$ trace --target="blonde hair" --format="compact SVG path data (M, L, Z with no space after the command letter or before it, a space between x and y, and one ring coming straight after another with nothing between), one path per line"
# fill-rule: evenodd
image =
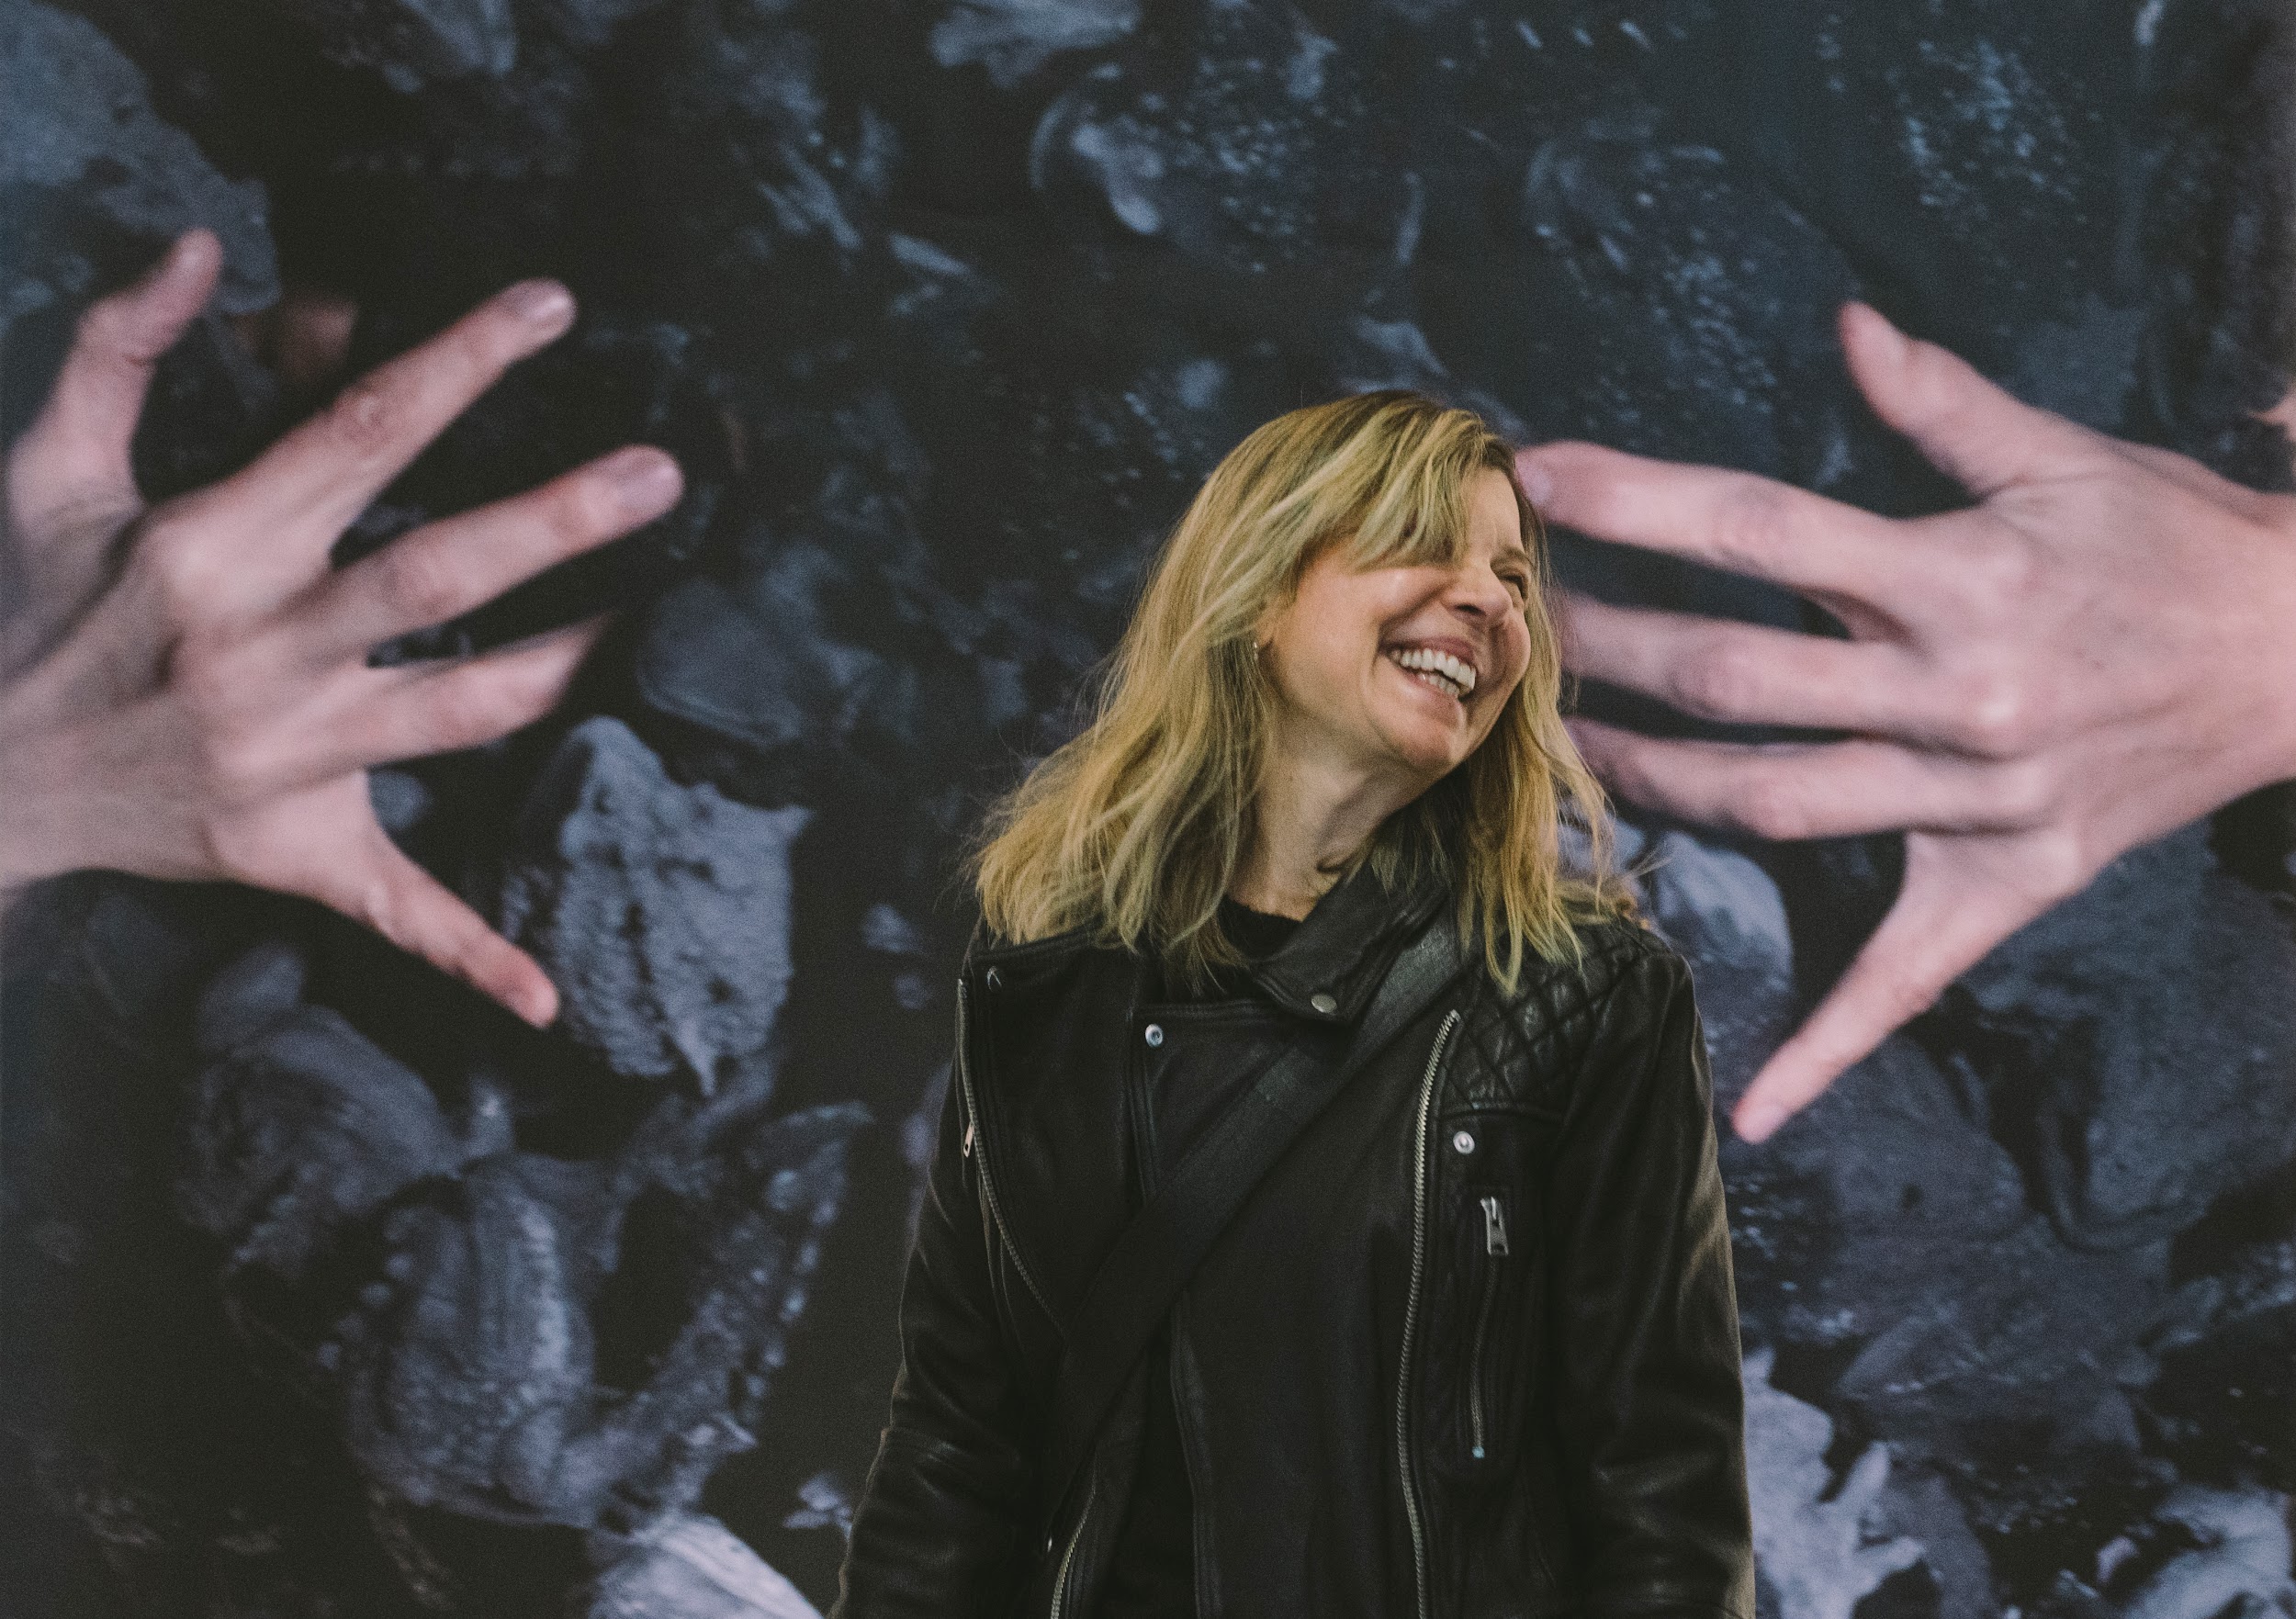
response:
M1217 925L1218 908L1253 845L1255 800L1278 693L1255 654L1255 635L1267 610L1289 601L1311 561L1335 545L1350 567L1458 562L1467 543L1468 484L1485 468L1507 475L1536 575L1524 612L1531 633L1528 668L1485 739L1464 762L1385 821L1355 857L1390 887L1431 865L1455 886L1461 938L1480 940L1491 976L1510 995L1519 982L1525 945L1550 961L1578 958L1575 921L1633 914L1632 891L1615 874L1606 801L1560 723L1560 650L1542 597L1548 568L1543 524L1514 475L1512 450L1475 414L1406 390L1379 390L1293 411L1257 428L1218 465L1162 548L1135 613L1098 681L1090 725L1042 760L987 815L972 864L984 917L994 932L1016 942L1090 927L1099 941L1157 953L1191 980L1243 959ZM1559 838L1566 819L1585 836L1587 871L1566 871Z

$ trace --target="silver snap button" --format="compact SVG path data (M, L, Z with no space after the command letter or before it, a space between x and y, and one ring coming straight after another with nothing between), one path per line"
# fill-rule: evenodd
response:
M1144 1028L1143 1036L1146 1044L1151 1047L1160 1047L1164 1040L1165 1034L1160 1025L1152 1023Z
M1452 1138L1452 1144L1456 1152L1461 1154L1472 1153L1477 1145L1475 1138L1469 1130L1462 1129L1455 1132Z
M1320 1014L1328 1016L1336 1012L1338 1004L1335 998L1328 993L1319 992L1311 996L1309 1004L1313 1010Z

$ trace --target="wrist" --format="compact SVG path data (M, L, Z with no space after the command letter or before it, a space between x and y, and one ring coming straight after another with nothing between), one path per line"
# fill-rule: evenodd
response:
M0 912L11 907L26 888L40 881L102 863L93 838L104 819L69 785L74 779L69 740L52 734L10 736L0 729L0 771L5 771L9 788L0 802Z

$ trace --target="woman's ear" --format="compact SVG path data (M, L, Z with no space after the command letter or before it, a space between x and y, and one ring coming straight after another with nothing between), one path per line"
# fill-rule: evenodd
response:
M1287 597L1280 597L1266 605L1255 618L1251 633L1251 642L1256 656L1264 660L1281 620Z
M1311 550L1287 578L1276 580L1270 596L1255 619L1251 638L1255 648L1269 648L1299 598L1305 577L1330 547L1319 546Z

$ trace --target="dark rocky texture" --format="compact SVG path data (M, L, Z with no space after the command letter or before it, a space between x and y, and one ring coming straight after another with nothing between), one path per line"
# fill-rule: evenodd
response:
M200 1073L186 1123L176 1197L186 1221L228 1247L227 1273L254 1268L294 1285L349 1223L368 1216L413 1183L456 1171L466 1154L435 1099L416 1074L369 1042L340 1013L301 1003L302 970L290 947L267 941L223 971L201 998L196 1038L212 1062Z
M429 81L482 73L498 77L509 72L517 58L517 38L507 0L271 0L277 12L309 29L325 58L346 67L375 67L393 90L413 94Z
M1154 545L1218 455L1259 420L1338 388L1406 382L1476 404L1509 430L1741 466L1899 514L1959 499L1857 402L1831 344L1833 306L1857 292L2040 404L2287 488L2287 444L2252 418L2296 353L2295 23L2270 0L1828 6L1817 0L1150 6L974 0L857 9L792 0L92 0L79 15L6 0L0 425L21 425L82 302L196 219L225 232L234 310L295 285L354 298L366 365L518 275L566 275L585 317L444 438L345 541L348 553L636 437L678 453L690 494L670 521L396 653L482 646L605 605L626 610L564 718L504 747L377 777L392 833L545 956L568 994L563 1027L537 1036L345 925L259 897L83 878L51 892L6 966L0 1413L0 1603L14 1613L775 1614L826 1602L893 1373L893 1299L949 1040L948 976L971 920L951 871L984 799L1066 729ZM2234 1598L2283 1605L2296 1461L2296 961L2285 790L2124 858L2088 894L2003 947L1764 1151L1729 1145L1767 1613L1780 1619L2209 1618ZM1658 922L1693 959L1726 1101L1851 955L1896 884L1892 839L1761 849L1659 826L1629 830ZM138 461L155 489L213 477L302 410L210 320L163 369ZM1776 590L1560 536L1564 573L1602 593L1807 628L1823 616ZM1593 710L1683 730L1679 719L1595 690Z
M720 1460L753 1444L753 1424L844 1189L845 1141L867 1116L850 1106L760 1120L761 1093L685 1119L656 1115L621 1162L574 1164L534 1153L492 1154L427 1194L408 1198L379 1224L382 1279L366 1284L336 1347L320 1345L321 1364L340 1362L351 1449L366 1477L397 1501L481 1516L588 1526L636 1522L691 1505Z
M41 310L84 302L124 265L145 260L181 230L201 224L216 231L226 249L218 309L233 314L269 306L281 292L262 184L219 174L191 136L153 114L144 73L88 20L30 0L0 3L0 106L7 108L6 138L0 149L0 353L6 352L19 322Z

